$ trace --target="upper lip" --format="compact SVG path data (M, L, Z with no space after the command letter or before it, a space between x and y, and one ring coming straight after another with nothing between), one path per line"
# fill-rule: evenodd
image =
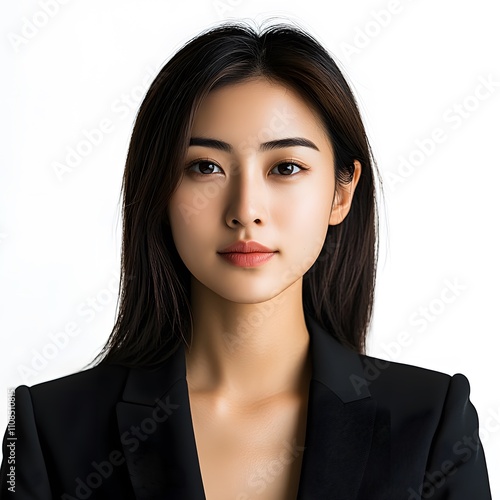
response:
M243 241L238 241L226 247L217 253L260 253L258 252L267 253L273 253L274 251L263 245L255 241L245 241L241 240Z

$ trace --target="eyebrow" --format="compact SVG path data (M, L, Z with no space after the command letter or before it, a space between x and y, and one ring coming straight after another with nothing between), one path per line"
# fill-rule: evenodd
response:
M319 149L311 140L301 137L293 137L289 138L286 138L269 141L260 144L259 151L267 151L275 149L300 146L303 147L307 147L319 151ZM202 146L216 149L230 153L233 152L233 148L230 144L223 141L211 138L199 137L191 137L189 144L191 146Z

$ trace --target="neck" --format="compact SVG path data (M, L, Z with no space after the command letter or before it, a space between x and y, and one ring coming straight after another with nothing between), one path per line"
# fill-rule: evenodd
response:
M261 400L279 395L300 393L308 388L311 372L309 349L309 336L304 317L302 301L302 278L273 299L255 304L242 304L229 301L214 293L192 277L191 292L191 302L193 317L193 332L191 346L186 352L186 376L191 391L228 397L235 401L248 402Z

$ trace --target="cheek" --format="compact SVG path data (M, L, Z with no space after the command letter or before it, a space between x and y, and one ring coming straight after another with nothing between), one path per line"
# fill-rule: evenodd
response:
M302 191L299 198L289 199L285 209L279 212L280 226L286 229L286 251L294 256L294 260L304 274L313 264L319 255L327 234L330 213L333 194L333 183L330 193L325 184L311 187L306 194Z
M192 188L185 186L178 189L171 198L169 206L170 221L174 242L178 251L181 256L193 254L202 246L213 237L213 231L211 231L210 224L216 216L217 212L214 206L215 200L205 196L200 189Z

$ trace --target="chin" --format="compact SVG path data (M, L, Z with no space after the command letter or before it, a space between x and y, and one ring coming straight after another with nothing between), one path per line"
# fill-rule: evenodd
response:
M226 300L238 304L256 304L266 302L279 295L282 290L276 290L276 281L271 281L267 283L254 283L252 284L243 278L237 280L236 283L225 281L225 286L221 287L219 281L218 286L212 286L203 285L210 289L213 293Z
M269 301L277 295L276 293L272 293L269 291L258 291L252 292L247 289L241 293L236 292L233 290L227 292L229 293L218 293L218 295L227 300L233 302L237 304L257 304Z

